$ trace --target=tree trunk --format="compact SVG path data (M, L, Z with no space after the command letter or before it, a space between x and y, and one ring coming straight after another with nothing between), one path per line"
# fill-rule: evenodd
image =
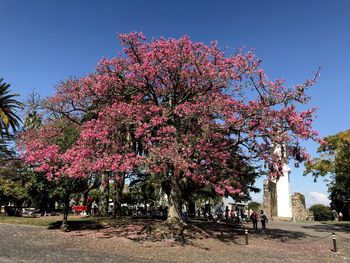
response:
M60 228L63 231L68 231L68 220L69 204L69 196L65 198L64 202L63 217L62 224Z
M44 206L41 202L39 206L40 212L40 216L44 216L46 211L46 209L45 204Z
M40 212L40 216L44 216L46 214L47 204L47 199L48 199L46 195L46 193L41 199L39 205Z
M102 175L101 184L101 188L102 196L100 199L99 205L98 210L99 208L99 215L103 217L107 217L108 215L109 196L109 179L107 174L105 173L103 174Z
M122 216L122 201L123 191L125 180L125 176L124 172L121 176L121 178L115 178L113 184L113 218L115 219L117 216L120 217Z
M168 202L169 206L167 220L168 223L177 223L182 222L182 215L181 217L182 211L182 193L178 176L172 175L171 184L170 194L168 196Z
M83 196L83 202L82 203L84 206L87 205L88 194L89 194L90 189L86 190L88 191L84 191Z

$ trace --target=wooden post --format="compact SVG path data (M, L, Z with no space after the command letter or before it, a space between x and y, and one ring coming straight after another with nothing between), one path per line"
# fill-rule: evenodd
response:
M245 240L247 246L249 244L248 239L248 231L246 228L245 233Z
M333 252L337 252L337 246L335 233L333 231L332 235L333 234L332 236L333 240Z

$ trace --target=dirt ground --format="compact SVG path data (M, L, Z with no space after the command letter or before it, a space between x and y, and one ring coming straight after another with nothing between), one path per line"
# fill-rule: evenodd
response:
M270 222L266 230L253 231L250 225L244 225L244 229L235 229L224 224L210 224L202 222L195 222L196 231L185 231L185 242L177 242L172 240L152 241L152 234L148 239L141 227L137 228L133 225L110 228L105 228L94 231L78 231L71 234L72 238L82 238L103 239L98 248L93 245L90 249L98 249L124 255L132 255L137 258L178 262L231 262L239 260L241 262L254 262L259 259L265 262L350 262L350 229L314 223L305 224L293 223L284 223ZM337 233L337 252L332 251L333 246L332 231ZM246 228L248 232L248 246L244 234Z
M51 230L41 227L35 227L0 224L0 254L0 262L23 262L24 257L29 262L67 262L65 254L69 255L68 262L96 262L96 258L101 262L232 262L254 262L258 261L263 262L350 262L350 228L315 223L269 222L265 231L253 231L249 224L244 225L244 229L237 229L225 224L206 223L198 221L189 224L189 229L184 232L185 239L176 240L159 237L153 229L155 222L141 220L114 226L100 225L80 227L66 233L56 230ZM333 245L332 232L336 232L337 252L332 252ZM248 246L245 240L244 230L248 229ZM40 258L33 258L32 254L39 253ZM16 251L12 257L11 250ZM46 259L41 261L44 254ZM4 256L4 251L8 252Z

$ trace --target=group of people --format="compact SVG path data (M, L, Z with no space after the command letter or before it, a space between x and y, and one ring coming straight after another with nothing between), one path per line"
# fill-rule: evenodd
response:
M256 231L258 228L258 221L262 222L261 223L262 230L266 229L266 223L268 222L268 218L261 209L259 213L256 211L254 209L250 215L245 214L243 209L236 208L231 210L230 210L227 205L224 211L219 205L215 212L216 220L219 221L225 220L226 224L230 223L239 225L240 227L244 221L246 222L250 219L253 224L253 227Z
M248 216L244 213L243 209L239 209L237 206L236 208L231 210L231 212L226 206L225 213L225 219L227 224L230 220L233 223L237 223L238 225L242 225L243 221L245 221L247 217Z
M263 231L265 228L266 230L266 224L268 220L265 214L264 214L263 210L260 210L260 214L258 214L254 209L250 216L250 218L253 224L253 229L256 230L258 229L258 219L261 223Z
M340 212L338 212L335 210L333 210L332 213L333 220L338 221L342 221L343 219L343 214L340 210Z
M223 206L218 206L213 214L209 211L211 210L207 208L198 208L196 211L196 217L198 218L202 218L208 221L220 222L224 222L234 224L242 225L242 222L248 218L246 213L244 213L243 209L238 209L240 208L236 207L231 210L230 210L227 205L224 211Z
M237 206L236 208L231 210L226 205L226 209L223 211L220 206L216 211L216 215L217 217L220 221L223 219L225 220L226 224L231 223L235 224L242 225L243 220L245 220L247 216L246 215L243 210L244 209L239 209Z
M236 208L231 210L226 205L226 209L223 211L220 206L216 211L216 215L219 220L224 219L226 223L226 224L231 223L236 224L240 226L242 226L243 221L247 221L247 219L250 219L253 224L253 227L256 231L258 228L258 221L262 222L261 223L262 230L266 229L266 223L268 222L268 218L261 209L259 213L257 211L253 210L249 217L244 213L243 209Z

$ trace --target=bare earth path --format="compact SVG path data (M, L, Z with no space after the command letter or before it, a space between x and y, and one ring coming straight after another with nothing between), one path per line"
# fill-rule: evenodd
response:
M78 239L70 238L68 233L62 233L56 230L54 231L41 227L5 224L0 224L0 262L84 262L138 262L142 263L151 262L150 260L143 260L125 256L118 256L107 254L107 256L98 251L90 250L87 249L84 243L90 242L88 239L84 241Z
M58 230L48 230L42 227L38 227L4 224L0 224L0 262L199 262L203 263L208 262L283 262L350 262L350 229L345 227L339 227L314 223L303 224L295 223L284 223L270 222L266 231L260 231L255 232L250 229L250 225L245 225L249 231L249 245L245 246L245 238L241 230L235 230L222 224L203 230L209 237L187 238L185 245L168 240L154 242L142 239L132 226L125 225L113 228L109 227L92 230L78 230L67 233L63 233ZM336 232L337 236L338 249L337 253L331 251L332 245L331 232Z

